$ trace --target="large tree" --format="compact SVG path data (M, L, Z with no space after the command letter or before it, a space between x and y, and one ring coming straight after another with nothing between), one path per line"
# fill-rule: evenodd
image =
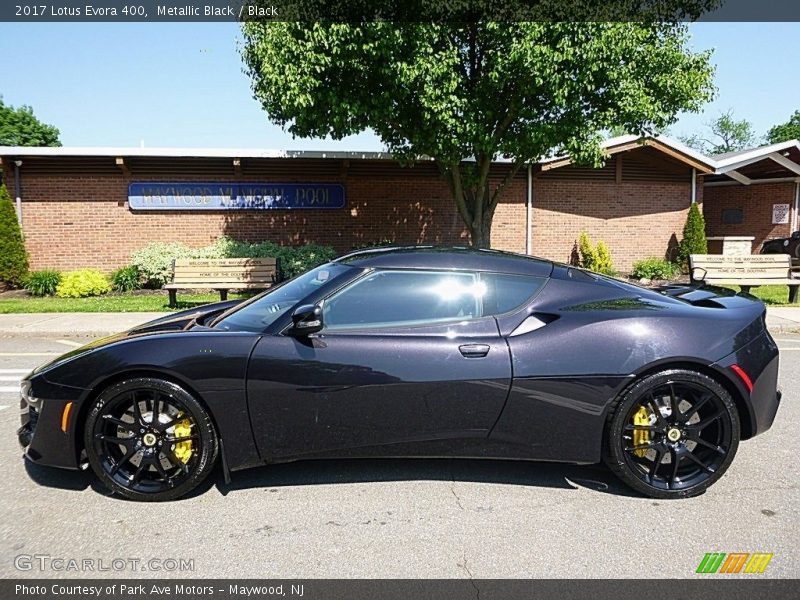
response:
M523 166L553 152L566 152L582 163L601 164L602 132L617 125L630 132L645 133L671 125L680 111L695 111L713 95L710 53L689 51L687 26L677 20L670 22L478 22L466 23L385 21L353 23L250 22L243 24L243 57L252 80L254 94L271 118L297 136L341 138L371 128L402 163L424 156L434 159L449 185L458 210L470 232L473 246L489 248L492 219L503 191ZM510 159L510 167L499 180L492 175L492 162L499 157Z
M713 155L737 151L757 145L759 141L759 137L755 132L753 125L745 119L738 120L734 117L731 109L706 124L707 133L695 134L681 138L684 143L704 153Z
M7 146L61 146L59 139L59 131L56 127L42 122L34 115L31 107L23 105L17 108L5 104L0 96L0 145Z
M800 140L800 109L792 115L786 123L780 124L773 127L768 131L767 138L770 143L775 143L792 140Z

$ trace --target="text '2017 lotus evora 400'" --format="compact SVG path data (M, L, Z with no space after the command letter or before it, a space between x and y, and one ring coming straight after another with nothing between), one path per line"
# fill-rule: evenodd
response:
M778 410L778 350L765 325L765 306L754 298L723 289L676 286L653 291L565 265L514 254L458 248L413 247L359 251L319 267L245 301L219 303L165 317L73 351L33 371L22 383L22 426L18 433L28 461L76 470L87 463L112 491L136 500L165 500L183 496L206 478L218 459L226 475L243 468L308 458L445 456L556 461L583 464L604 461L623 481L640 493L660 499L696 496L720 478L732 462L740 441L769 429Z

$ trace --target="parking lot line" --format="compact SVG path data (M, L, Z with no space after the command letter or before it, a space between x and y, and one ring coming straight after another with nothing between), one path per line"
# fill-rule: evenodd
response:
M0 352L0 356L9 357L34 356L59 356L63 353L55 352Z
M9 408L9 406L5 405L0 405L0 410L3 410Z
M0 381L19 381L22 377L19 375L12 376L0 375Z
M86 344L84 343L61 339L56 339L58 340L53 340L57 343L65 345L72 347L80 347Z
M18 385L16 386L0 386L0 393L5 393L3 392L12 393L17 392L17 394L20 390L20 386Z

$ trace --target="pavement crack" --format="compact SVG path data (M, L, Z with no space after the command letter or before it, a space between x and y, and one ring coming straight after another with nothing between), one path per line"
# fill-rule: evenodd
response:
M471 585L475 591L477 600L480 600L480 591L474 579L474 576L472 572L469 567L465 552L462 552L462 562L458 566L462 567L466 573L468 577L469 581Z

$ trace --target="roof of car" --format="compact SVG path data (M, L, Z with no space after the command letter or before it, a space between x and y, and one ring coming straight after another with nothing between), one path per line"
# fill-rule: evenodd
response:
M417 246L387 247L362 250L340 257L337 261L353 266L376 268L445 269L501 272L504 273L541 276L549 276L553 268L551 261L509 252L461 247Z

